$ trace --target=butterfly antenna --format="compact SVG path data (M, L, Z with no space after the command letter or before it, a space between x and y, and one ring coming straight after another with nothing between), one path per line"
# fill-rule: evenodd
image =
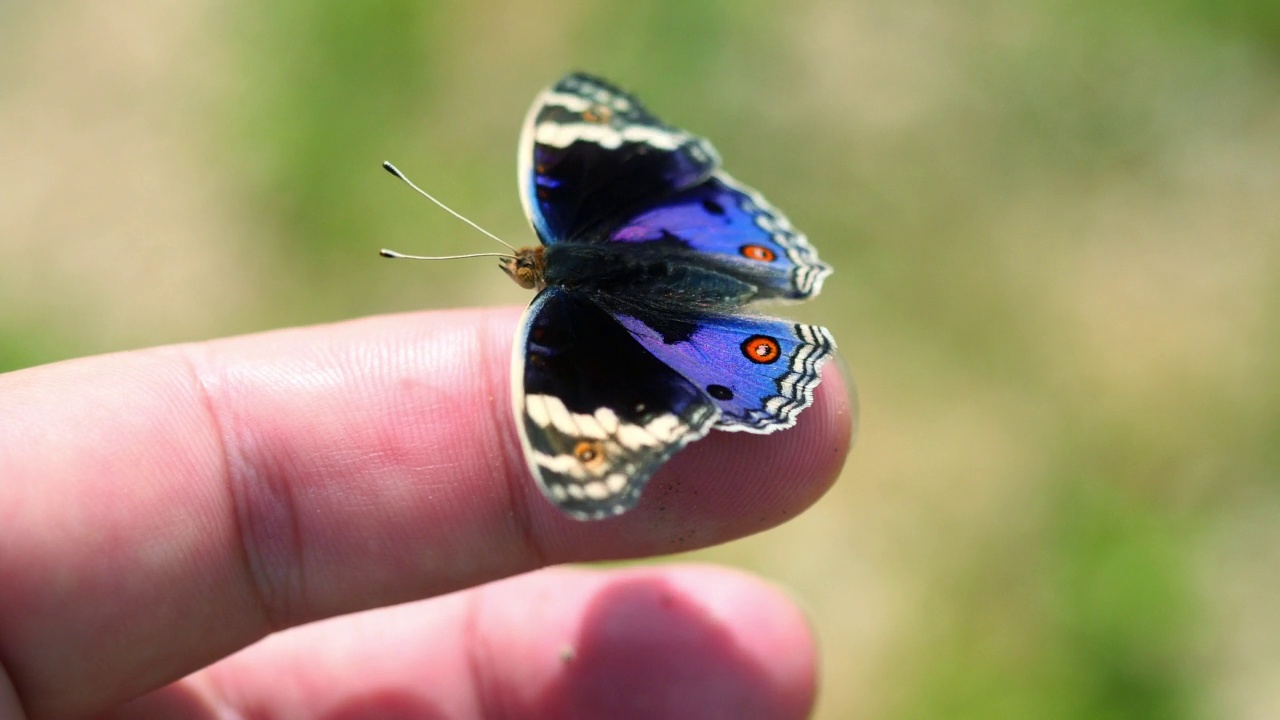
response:
M387 249L382 249L378 252L382 257L394 259L429 260L443 260L460 259L480 257L491 257L510 258L514 256L502 253L479 253L448 256L421 256L404 254Z
M453 210L418 186L410 180L390 162L384 161L383 165L384 169L407 184L416 191L447 212L487 236L515 252L516 248L512 246L467 218ZM383 250L381 254L385 257L410 258L414 256L408 256L397 253L387 254L391 251ZM455 257L471 257L493 255L491 254L482 254L478 255L458 256Z

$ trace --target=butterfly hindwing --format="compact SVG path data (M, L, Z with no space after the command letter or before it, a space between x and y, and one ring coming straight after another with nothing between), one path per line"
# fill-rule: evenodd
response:
M618 320L653 356L692 382L715 402L720 411L716 429L768 433L793 426L797 415L812 403L814 390L820 379L820 367L834 352L836 343L825 328L765 317L747 316L700 316L684 324L653 320L646 322L633 316L619 315Z
M603 80L577 73L566 76L536 99L526 119L520 141L518 173L522 204L543 244L598 241L635 207L646 205L708 178L718 165L718 157L708 141L666 124L653 115L633 96Z
M708 433L721 411L702 390L646 350L618 321L588 298L556 287L543 290L529 307L513 352L513 399L528 466L547 497L567 513L581 520L616 515L632 507L653 472L680 449Z
M715 263L731 263L742 277L758 286L757 299L778 298L801 300L817 294L831 269L819 260L816 251L803 234L797 231L783 214L767 202L760 194L720 171L698 185L677 192L636 215L609 234L612 241L632 243L678 241L695 251L714 256Z

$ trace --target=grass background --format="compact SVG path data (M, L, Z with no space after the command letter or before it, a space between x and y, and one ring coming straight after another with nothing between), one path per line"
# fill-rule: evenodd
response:
M512 242L531 238L513 187L518 124L535 92L570 68L595 71L635 91L664 118L713 139L729 169L780 205L837 269L822 297L791 314L832 328L861 390L862 434L837 487L812 511L779 529L695 556L755 570L791 589L812 614L825 656L819 718L1273 718L1280 715L1280 362L1280 3L1258 1L1062 2L827 0L656 3L554 2L180 3L0 3L0 371L86 354L422 307L525 303L529 297L487 263L404 267L377 261L378 247L433 254L489 250L488 241L412 196L377 167L388 158L463 212Z

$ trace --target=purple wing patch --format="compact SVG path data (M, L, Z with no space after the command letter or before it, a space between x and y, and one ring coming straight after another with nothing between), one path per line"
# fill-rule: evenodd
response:
M619 314L618 321L655 357L697 386L713 400L721 412L715 427L722 430L768 433L793 426L797 415L812 403L814 390L820 379L820 367L835 351L835 343L827 329L772 318L743 316L709 316L699 318L693 332L685 339L669 343L662 333L634 317Z
M815 250L802 233L798 232L781 212L771 206L755 191L738 183L722 171L705 182L674 194L652 208L634 217L610 234L610 239L620 242L644 242L677 239L693 250L718 256L719 262L731 262L742 267L745 275L752 277L766 290L760 296L802 300L817 294L831 268L819 260Z

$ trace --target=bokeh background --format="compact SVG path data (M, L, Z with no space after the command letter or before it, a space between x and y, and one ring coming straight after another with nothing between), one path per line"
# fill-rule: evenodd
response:
M821 297L792 314L833 328L861 391L862 433L839 484L815 508L784 527L694 556L751 569L791 589L810 612L823 646L822 718L1280 718L1280 3L1269 1L827 0L653 3L363 2L0 2L0 370L87 354L423 307L526 303L528 296L485 261L435 266L379 262L378 247L433 254L490 250L489 241L414 196L378 168L387 158L481 224L516 243L531 238L514 189L518 126L534 93L568 69L593 70L633 90L664 118L713 139L731 171L781 206L837 269Z

